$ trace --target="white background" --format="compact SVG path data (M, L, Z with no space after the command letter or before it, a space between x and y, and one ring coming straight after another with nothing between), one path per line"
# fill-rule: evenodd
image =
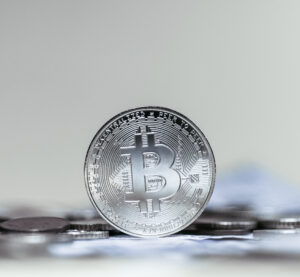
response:
M300 93L300 1L277 1L273 0L235 1L174 1L28 1L0 0L0 169L1 203L20 202L89 204L83 180L83 164L87 148L96 131L111 117L125 109L146 105L165 106L179 111L194 121L206 135L215 153L219 173L245 162L257 163L300 185L299 109Z

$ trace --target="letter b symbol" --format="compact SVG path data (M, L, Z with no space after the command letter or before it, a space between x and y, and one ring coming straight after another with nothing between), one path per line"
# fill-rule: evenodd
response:
M147 144L143 146L141 129L135 134L135 146L121 147L121 155L131 155L131 167L133 190L132 192L126 192L125 202L138 202L142 213L155 212L160 212L160 201L170 198L178 191L181 182L180 177L177 171L171 168L172 165L175 159L175 154L169 147L163 144L155 144L154 135L147 126L146 128ZM145 153L155 153L159 159L156 165L151 167L146 167L144 156Z

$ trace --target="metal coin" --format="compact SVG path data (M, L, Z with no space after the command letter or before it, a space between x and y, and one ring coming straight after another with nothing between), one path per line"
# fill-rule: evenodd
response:
M76 240L89 240L100 239L104 239L109 238L109 232L107 231L84 231L70 230L66 232L65 231L64 236L69 236L71 239Z
M189 230L195 230L199 231L208 230L245 230L247 231L255 229L257 224L256 221L247 219L232 217L234 218L229 218L225 216L202 216L204 217L199 217L194 223L187 228Z
M110 120L97 132L89 147L85 162L85 177L86 187L91 201L102 217L119 230L130 235L141 237L156 237L170 235L183 229L193 222L203 211L213 191L215 180L215 162L212 150L206 138L197 126L186 117L169 109L157 107L142 107L123 112Z
M186 229L182 231L183 234L196 235L215 236L238 236L251 234L251 230L243 229L232 229L216 230L212 230L198 229L192 230Z
M76 221L72 221L71 220L70 229L72 229L80 231L116 231L116 230L112 225L108 224L105 220L101 219L89 220Z
M253 233L254 238L261 239L277 238L288 235L299 235L300 231L299 229L262 229L258 230L254 230Z
M213 209L209 208L205 209L205 210L201 216L201 217L208 216L218 217L230 219L234 218L239 219L244 219L257 221L257 216L251 209L244 207L224 207L221 209Z
M259 220L258 224L258 228L261 229L289 229L300 228L300 217L283 217L279 218L267 219Z
M27 218L19 218L10 220L3 222L0 224L0 228L1 228L6 231L17 232L31 232L29 233L36 232L60 232L65 230L70 226L69 221L66 220L61 218L51 217L29 217Z
M13 232L11 233L4 233L0 235L0 243L7 242L10 244L14 243L19 245L24 244L22 245L29 244L45 244L63 242L67 242L71 240L66 236L58 236L57 234L53 233L31 233Z

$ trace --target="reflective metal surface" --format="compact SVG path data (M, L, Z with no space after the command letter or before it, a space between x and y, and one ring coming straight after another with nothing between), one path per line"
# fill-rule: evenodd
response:
M155 107L143 107L124 112L113 118L100 129L92 141L88 150L85 163L85 178L87 191L94 206L103 217L114 226L121 231L131 235L143 237L152 237L165 236L180 231L193 222L201 213L205 207L212 193L215 180L215 163L213 153L205 136L191 121L184 116L176 112L165 108Z
M251 230L255 229L257 224L256 221L245 218L239 217L241 218L237 218L231 217L233 218L222 216L204 216L197 219L193 224L188 227L189 230L247 230Z
M69 230L62 235L65 236L66 236L73 240L90 240L105 239L109 238L109 232L107 231L93 231L75 230Z
M258 221L258 227L261 229L291 229L300 228L300 219L299 215L297 216L290 215L290 216L273 218L266 219L262 219Z
M27 232L31 233L38 232L60 232L65 230L70 227L69 226L69 221L66 220L62 218L50 217L28 217L24 218L21 218L13 219L5 221L0 224L0 229L2 229L6 231L15 232Z

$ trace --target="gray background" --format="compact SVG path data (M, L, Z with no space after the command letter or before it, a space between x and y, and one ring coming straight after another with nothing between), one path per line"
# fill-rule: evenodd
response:
M123 110L143 105L159 105L175 109L191 118L205 133L214 149L219 173L245 162L259 163L291 181L300 184L299 156L299 143L300 133L298 129L300 77L300 1L239 1L173 1L0 1L0 120L1 132L0 159L1 203L18 202L81 204L87 205L89 201L85 191L83 179L83 163L87 148L95 132L111 117Z

